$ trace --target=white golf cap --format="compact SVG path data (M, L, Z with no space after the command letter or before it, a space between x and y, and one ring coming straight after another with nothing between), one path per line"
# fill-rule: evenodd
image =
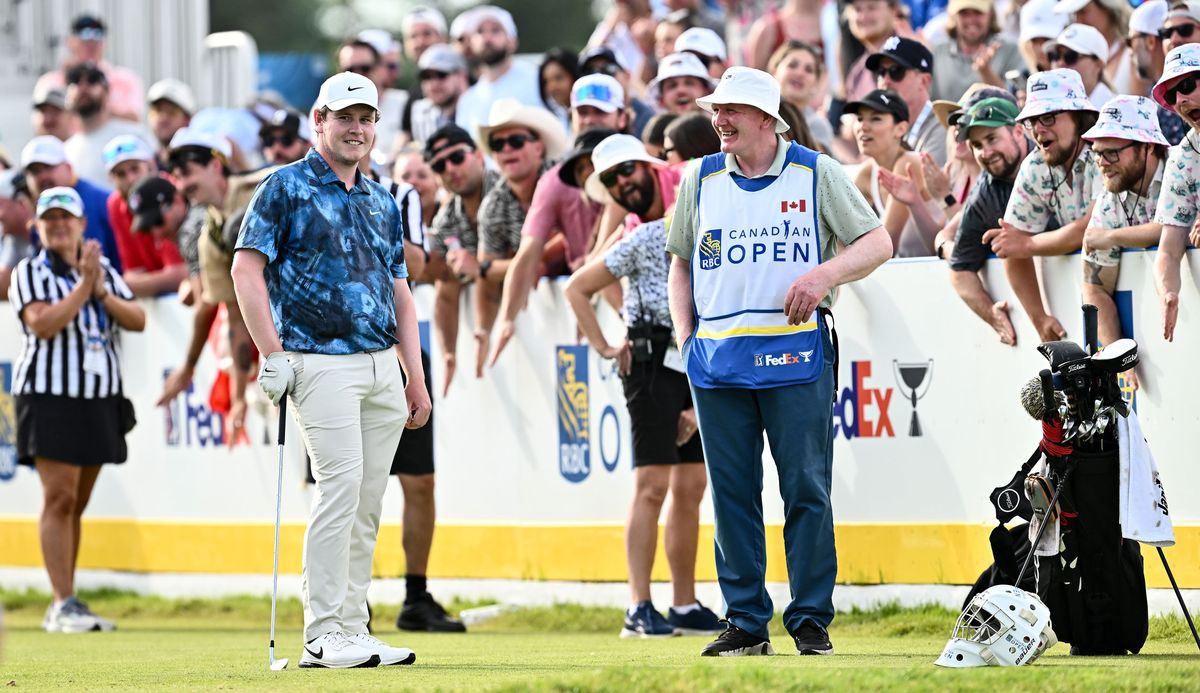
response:
M460 28L463 34L476 33L483 22L489 20L497 22L511 38L516 39L518 35L516 25L511 13L504 9L493 5L481 5L473 8L459 17L463 22Z
M596 73L581 77L573 84L570 97L570 108L574 109L580 106L591 106L607 113L613 113L625 107L625 95L621 84L614 77L601 73Z
M215 154L219 154L227 161L232 157L232 147L228 139L222 135L214 132L204 131L191 127L183 127L178 130L172 138L169 146L170 150L192 147L211 150Z
M17 193L16 181L23 173L18 169L7 169L0 172L0 198L7 199L13 199Z
M33 164L42 164L50 166L57 166L67 161L64 144L56 137L49 135L45 135L32 138L21 151L21 168L26 169Z
M1168 6L1166 0L1149 0L1133 10L1129 20L1129 27L1131 31L1141 34L1156 36L1158 31L1162 26L1167 16Z
M430 46L422 53L417 63L419 71L429 70L449 74L467 71L467 65L461 54L453 48L447 44L435 44Z
M784 133L791 128L779 113L779 108L781 95L779 83L769 74L763 71L743 66L732 66L725 71L712 94L697 99L696 103L707 112L712 113L716 105L737 104L753 106L776 119L775 132Z
M1052 39L1058 36L1069 22L1067 16L1053 11L1057 0L1029 0L1020 10L1020 23L1019 42L1023 43L1036 39Z
M596 145L591 154L594 170L585 182L584 189L589 197L600 202L608 202L611 198L607 189L600 181L600 176L611 168L627 162L638 161L654 165L666 165L665 161L653 157L648 154L643 143L635 137L625 134L615 134L606 138Z
M197 106L193 92L187 84L179 80L171 78L166 78L154 83L147 91L147 103L153 104L159 101L167 101L175 105L190 116L195 114Z
M1165 19L1185 18L1200 22L1200 2L1192 0L1171 0L1168 13Z
M402 30L406 33L410 31L412 26L419 24L426 24L432 26L436 32L444 36L447 34L447 23L443 14L436 9L426 6L416 6L403 17L401 24Z
M1154 102L1148 98L1141 96L1119 95L1110 99L1100 110L1099 117L1095 125L1082 135L1082 139L1090 141L1105 138L1115 138L1139 142L1169 146L1161 131L1157 116L1158 110Z
M693 27L683 32L676 40L673 48L675 53L692 52L702 55L716 58L723 62L727 59L727 51L726 44L716 32L706 27Z
M354 105L360 104L367 105L378 112L378 91L376 85L368 78L362 75L346 71L336 74L326 80L321 86L314 108L318 109L327 108L331 111L339 111Z
M111 173L114 167L124 162L133 160L151 162L155 162L155 154L148 144L138 137L130 134L123 134L112 138L104 147L102 151L102 159L107 171Z
M1070 25L1053 40L1046 43L1043 48L1044 52L1049 52L1060 46L1074 51L1079 54L1091 56L1103 61L1107 61L1109 52L1109 46L1107 41L1099 30L1089 25L1076 23Z
M70 187L61 186L47 189L37 199L36 215L39 219L47 212L54 209L61 209L78 218L82 218L84 214L83 202L77 191Z
M690 53L672 53L662 59L659 64L656 78L648 84L648 96L652 101L657 102L661 96L660 84L667 79L682 77L695 77L704 81L712 88L713 82L706 67L697 56Z
M357 40L368 44L372 46L380 56L393 52L399 52L400 48L400 43L387 31L380 29L366 29L359 32L356 36Z

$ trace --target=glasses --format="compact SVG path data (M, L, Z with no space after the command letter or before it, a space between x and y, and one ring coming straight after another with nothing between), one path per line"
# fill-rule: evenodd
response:
M878 67L872 71L877 79L885 76L895 83L903 80L907 74L908 68L898 65L893 65L888 67Z
M1186 96L1191 94L1195 91L1197 84L1197 77L1193 74L1175 84L1164 93L1164 100L1171 106L1175 106L1179 95Z
M1135 146L1140 143L1135 142L1131 142L1125 146L1103 150L1093 147L1092 151L1103 159L1106 163L1114 164L1118 162L1123 151Z
M298 137L290 132L278 135L266 135L261 138L262 148L269 148L277 144L286 147L291 147L298 141Z
M599 176L599 180L606 188L610 188L616 185L619 177L630 177L637 171L637 163L632 161L628 161L606 171Z
M435 161L431 162L430 166L434 172L440 175L446 170L448 164L455 166L461 165L466 159L467 155L470 150L466 149L460 149L452 153Z
M75 69L68 72L66 76L66 84L77 84L98 85L106 83L106 78L103 72L96 70Z
M589 66L585 66L581 71L582 75L599 74L604 74L615 77L620 70L619 66L613 63L603 62L605 63L594 63Z
M419 81L438 80L443 80L449 77L450 73L433 70L424 70L419 73Z
M1070 66L1076 65L1082 56L1077 52L1069 49L1065 49L1060 51L1056 50L1047 54L1047 58L1051 63L1060 62L1065 65Z
M1037 124L1047 128L1053 127L1056 121L1058 112L1048 113L1024 120L1022 123L1023 128L1028 132L1032 132Z
M504 151L506 147L514 151L520 151L527 143L538 140L535 135L518 133L509 136L505 138L499 137L490 138L488 141L489 148L495 153L499 153Z
M66 207L73 208L75 204L75 199L68 195L62 194L56 194L54 195L41 197L38 201L39 206L44 207Z
M376 65L368 64L353 64L355 65L350 65L344 68L344 71L355 73L355 74L366 75L374 69Z
M1184 24L1178 26L1162 28L1158 30L1158 35L1160 39L1166 41L1172 39L1173 35L1177 33L1181 39L1185 39L1190 38L1194 33L1196 26L1195 24Z

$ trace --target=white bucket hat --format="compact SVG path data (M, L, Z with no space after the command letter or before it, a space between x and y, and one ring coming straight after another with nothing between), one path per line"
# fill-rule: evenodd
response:
M673 53L663 58L659 65L656 77L648 85L648 96L654 102L658 102L661 95L660 84L667 79L681 77L693 77L703 80L711 89L714 85L705 65L697 56L690 53Z
M1100 31L1089 25L1075 23L1070 25L1055 38L1044 45L1043 50L1048 53L1060 45L1082 55L1090 56L1106 62L1108 58L1109 50L1108 42Z
M697 99L696 103L708 113L712 113L716 105L738 104L753 106L776 119L775 132L781 134L791 128L779 113L780 97L780 87L778 82L766 72L752 68L741 66L733 66L725 71L712 94Z
M1026 104L1017 117L1018 122L1052 112L1075 111L1086 111L1097 112L1098 110L1088 99L1079 73L1072 69L1061 68L1035 73L1028 78L1026 90Z
M1165 100L1165 92L1178 80L1191 73L1200 72L1200 44L1186 44L1172 49L1165 59L1163 74L1153 88L1152 93L1154 100L1162 107L1168 109L1172 108Z
M557 160L564 154L567 148L566 137L561 122L545 108L526 106L515 99L499 99L492 105L487 123L478 128L478 141L485 154L492 155L488 142L490 134L496 130L508 127L525 127L536 133L544 145L545 157L547 161Z
M639 161L654 165L666 165L665 161L653 157L648 154L643 143L635 137L625 134L614 134L601 141L592 151L591 156L594 168L593 172L587 179L584 186L585 191L591 199L604 203L611 199L607 189L600 180L600 176L611 168L630 161Z
M1100 111L1099 118L1094 126L1082 135L1082 139L1089 141L1104 138L1115 138L1154 144L1165 145L1169 144L1161 132L1157 116L1157 109L1153 101L1143 96L1119 95L1109 100Z

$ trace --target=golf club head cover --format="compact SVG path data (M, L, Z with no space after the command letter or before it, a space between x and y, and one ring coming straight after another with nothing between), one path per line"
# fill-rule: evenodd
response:
M1026 463L1019 468L1009 482L994 489L988 497L994 508L997 519L1002 526L1018 517L1027 521L1032 518L1032 508L1022 488L1025 477L1041 457L1042 452L1039 446L1034 452Z
M1047 360L1053 372L1059 372L1063 364L1075 361L1088 359L1088 355L1077 343L1066 340L1044 342L1036 348Z

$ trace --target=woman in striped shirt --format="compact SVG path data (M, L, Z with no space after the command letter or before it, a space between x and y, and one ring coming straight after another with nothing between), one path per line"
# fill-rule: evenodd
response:
M94 616L74 594L74 575L80 540L80 519L103 463L123 463L127 457L124 435L133 424L132 407L125 406L115 342L116 327L141 332L146 317L125 283L102 255L98 242L82 238L86 223L81 198L72 188L56 187L43 192L37 202L36 226L45 248L35 256L20 261L13 273L9 299L23 325L24 340L13 383L17 423L18 462L35 466L44 488L44 503L39 526L41 546L54 597L43 624L48 632L78 632L113 629L113 622Z

